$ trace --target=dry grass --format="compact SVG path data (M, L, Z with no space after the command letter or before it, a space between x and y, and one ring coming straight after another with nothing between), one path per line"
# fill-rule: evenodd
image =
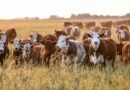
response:
M78 69L74 67L70 69L71 68L63 67L59 66L58 64L54 66L52 64L49 68L41 66L26 66L28 65L20 66L13 66L12 63L14 59L12 55L5 62L4 66L0 69L0 90L80 90L129 90L130 88L130 65L127 66L125 65L117 59L115 65L115 71L111 72L110 71L108 67L107 67L102 71L100 71L98 67L94 68L92 68L86 67L86 69L82 68L78 68ZM6 21L2 20L0 22L0 27L3 31L9 28L14 27L16 28L18 34L18 38L24 38L28 37L31 33L37 33L35 32L41 33L44 35L49 34L53 34L55 29L64 27L63 26L63 21L57 21L37 20L10 20ZM112 38L116 40L114 29L113 28L113 33ZM12 45L9 45L10 49L11 54L12 52Z

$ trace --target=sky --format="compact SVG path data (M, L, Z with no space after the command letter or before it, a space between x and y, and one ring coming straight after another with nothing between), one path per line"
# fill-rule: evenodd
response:
M70 17L71 14L87 13L101 15L125 15L126 13L130 13L130 0L0 0L0 18L5 19L19 18L24 17L34 17L47 18L51 15L56 15L66 17Z

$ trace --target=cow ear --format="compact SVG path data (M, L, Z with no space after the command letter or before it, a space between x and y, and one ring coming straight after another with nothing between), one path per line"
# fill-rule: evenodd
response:
M91 38L92 37L90 33L86 33L87 36Z
M29 36L32 38L32 35Z
M51 44L54 45L56 44L56 41L52 41Z
M100 37L104 37L105 36L104 33L99 34Z
M44 45L45 45L45 40L40 40L40 43Z

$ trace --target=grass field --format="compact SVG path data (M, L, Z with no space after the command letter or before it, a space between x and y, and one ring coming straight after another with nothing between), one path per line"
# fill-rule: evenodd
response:
M78 68L78 69L74 67L72 68L62 67L59 65L52 65L48 68L43 66L31 66L27 65L21 66L15 66L11 63L15 60L14 59L12 55L13 46L9 45L11 54L9 58L10 59L5 60L4 66L0 68L0 90L130 90L130 65L125 65L117 58L115 64L115 71L111 72L110 71L108 67L107 67L101 71L97 66L96 68L92 68L86 67L86 69L82 68ZM0 20L0 29L4 31L5 30L14 27L16 30L18 34L17 39L22 39L27 38L30 34L35 33L40 33L44 35L49 34L53 34L55 29L58 29L63 28L63 21L49 20ZM117 41L114 29L112 29L112 38ZM87 30L82 30L83 32L87 32Z

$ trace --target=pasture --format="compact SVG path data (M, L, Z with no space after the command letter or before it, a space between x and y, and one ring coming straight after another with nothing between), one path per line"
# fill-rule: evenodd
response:
M86 67L85 69L83 68L74 68L76 67L70 68L66 67L62 67L58 64L54 65L52 65L48 68L49 67L39 66L32 66L28 65L20 66L14 66L13 64L14 58L12 54L13 49L13 45L9 44L10 53L10 57L6 60L3 67L0 67L0 90L129 90L130 88L130 63L129 65L125 65L124 63L120 61L118 57L116 58L115 67L115 71L111 72L110 71L108 67L107 67L101 71L98 67L98 65L96 68L92 68ZM0 20L0 29L3 31L9 28L10 28L14 27L16 30L18 35L17 38L20 39L28 38L30 34L37 33L44 35L50 34L54 34L54 30L57 29L62 29L63 27L63 20ZM114 28L112 28L112 38L117 42L118 42L116 36ZM83 32L87 32L89 30L84 29L82 33L83 35ZM95 21L98 22L100 21Z

